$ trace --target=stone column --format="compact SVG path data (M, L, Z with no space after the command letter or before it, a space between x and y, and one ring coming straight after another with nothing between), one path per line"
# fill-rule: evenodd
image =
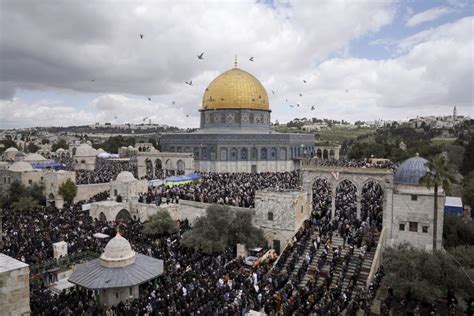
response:
M361 206L362 192L358 189L357 188L356 201L357 208L356 215L357 219L361 219Z
M336 195L336 188L332 188L331 195L331 218L332 220L335 216L335 212L336 206L335 207Z

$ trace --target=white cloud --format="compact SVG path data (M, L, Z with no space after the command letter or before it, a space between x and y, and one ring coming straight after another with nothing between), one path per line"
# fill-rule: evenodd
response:
M451 8L443 6L439 6L421 12L414 15L409 18L406 23L406 26L411 27L417 26L417 25L428 22L433 21L440 18L441 17L451 13L455 11Z

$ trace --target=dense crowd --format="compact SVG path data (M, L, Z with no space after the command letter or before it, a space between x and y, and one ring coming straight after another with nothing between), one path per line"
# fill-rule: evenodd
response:
M349 160L341 159L337 160L331 159L327 159L311 158L307 163L321 166L330 167L341 167L364 168L369 168L390 169L394 172L398 166L398 164L387 160L386 161L382 160L377 162L370 162L370 159L360 159L356 160L356 159Z
M186 200L197 201L205 203L212 203L250 208L255 207L255 191L270 188L277 190L296 189L300 187L299 171L293 171L291 172L239 173L201 173L202 181L196 183L192 183L171 187L164 186L150 187L148 193L140 195L139 200L141 202L161 204L167 202L177 202L180 200Z
M96 159L95 170L83 170L85 169L76 170L76 184L84 184L105 183L109 182L115 179L120 172L125 171L129 171L137 178L137 167L136 162L131 161L127 160L122 160L101 158L97 157Z

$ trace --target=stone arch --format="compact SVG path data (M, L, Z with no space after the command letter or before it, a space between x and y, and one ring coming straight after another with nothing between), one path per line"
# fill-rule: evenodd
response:
M266 148L262 148L260 154L261 160L267 160L268 158L268 149Z
M183 150L181 146L178 146L176 150L177 150L178 154L179 153L183 152Z
M155 177L159 179L162 179L163 177L163 169L162 160L158 158L155 161Z
M53 206L55 206L55 197L53 193L51 193L53 192L49 193L48 198L48 205Z
M280 150L280 160L287 160L287 149L283 147Z
M332 190L330 180L323 176L316 176L312 181L312 215L316 218L321 218L326 216L330 216L332 201Z
M77 149L77 147L73 147L72 150L72 155L75 156Z
M321 159L322 157L322 150L321 149L317 149L316 154L317 158Z
M334 159L335 157L335 153L333 149L330 149L329 152L329 157L330 159Z
M98 217L100 221L105 222L107 222L107 219L104 213L102 212L100 212L99 217Z
M241 150L240 159L243 160L248 160L248 149L246 148L242 148Z
M149 180L154 178L153 175L153 165L152 161L148 158L146 158L145 161L145 166L146 176Z
M250 156L251 160L258 160L258 152L257 148L253 147L254 148L251 148Z
M117 214L115 220L115 221L120 222L127 222L131 221L132 217L131 218L131 213L126 209L121 209Z
M235 147L231 149L230 154L230 160L235 161L237 160L238 156L238 152L237 147L236 149Z
M183 160L179 159L176 164L177 166L177 175L184 175L185 171L185 162Z
M328 159L329 155L328 156L328 151L329 150L325 149L323 151L323 157L321 158L326 159Z
M383 211L384 207L383 203L384 197L384 192L383 187L380 182L369 178L363 182L361 196L360 195L361 213L361 220L366 221L371 224L375 224L380 231L382 228Z
M347 178L343 178L335 183L335 202L336 216L339 216L340 218L349 219L356 218L357 214L357 198L358 190L357 186L354 182Z
M224 161L228 160L228 152L227 148L222 148L220 149L219 160Z

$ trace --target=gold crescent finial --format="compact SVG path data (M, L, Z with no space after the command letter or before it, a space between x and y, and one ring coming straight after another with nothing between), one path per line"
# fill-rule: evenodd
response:
M235 62L234 63L236 69L237 67L237 63L238 65L237 59L237 55L235 55Z

